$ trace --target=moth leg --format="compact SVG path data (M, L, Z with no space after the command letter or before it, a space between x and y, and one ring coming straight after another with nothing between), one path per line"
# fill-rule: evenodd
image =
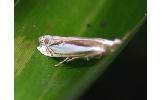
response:
M54 53L52 49L51 51L49 48L49 51L51 55L52 57Z
M69 62L76 59L81 58L79 57L74 57L72 58L67 60L66 62Z
M88 61L95 56L93 55L89 56L85 56L85 59Z
M70 58L68 57L67 56L64 60L55 65L56 66L58 66L65 62Z
M86 60L89 61L91 59L88 57L86 57Z
M99 59L102 57L102 54L100 54L95 57Z
M53 50L52 50L47 47L46 50L47 51L49 52L52 57L54 53Z

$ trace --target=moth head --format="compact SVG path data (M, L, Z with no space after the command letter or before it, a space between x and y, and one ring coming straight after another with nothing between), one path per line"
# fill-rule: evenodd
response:
M45 35L40 37L39 38L39 43L43 45L49 46L50 45L57 45L62 43L63 42L60 38L59 36L58 36Z
M47 35L39 37L39 40L40 44L46 45L49 44L51 37L50 35Z

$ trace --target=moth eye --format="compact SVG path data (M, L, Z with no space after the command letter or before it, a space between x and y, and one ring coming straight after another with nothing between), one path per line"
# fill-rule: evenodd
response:
M44 42L46 44L48 44L49 40L47 39L45 39Z

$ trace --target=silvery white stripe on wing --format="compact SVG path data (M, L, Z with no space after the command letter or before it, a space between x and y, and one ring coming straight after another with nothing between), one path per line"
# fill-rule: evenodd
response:
M74 53L80 52L95 51L104 51L102 48L98 47L90 47L80 46L72 44L64 43L66 44L52 45L48 47L54 51L54 52L63 54Z

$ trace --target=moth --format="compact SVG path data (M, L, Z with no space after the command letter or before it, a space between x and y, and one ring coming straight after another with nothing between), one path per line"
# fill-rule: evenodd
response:
M80 58L86 58L88 60L89 58L101 56L109 53L114 51L116 47L120 44L121 44L122 41L119 39L110 40L106 39L98 38L94 38L76 37L65 37L57 36L46 35L39 37L39 42L40 44L37 48L43 55L51 57L65 57L65 59L54 66L58 66L63 63L66 62L72 61L72 60Z

